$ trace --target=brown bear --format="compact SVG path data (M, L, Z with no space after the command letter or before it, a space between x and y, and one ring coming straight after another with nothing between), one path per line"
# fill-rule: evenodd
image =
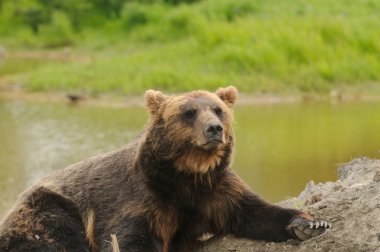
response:
M254 194L230 168L234 143L232 107L237 97L237 90L233 86L219 89L214 93L203 91L195 91L179 95L167 96L158 91L148 90L145 97L148 110L151 118L144 131L131 143L120 149L88 159L59 171L26 190L0 227L0 251L112 251L110 235L115 234L121 251L193 251L199 244L199 239L206 233L221 235L231 234L238 237L278 242L294 239L304 240L323 233L330 225L323 221L316 221L309 214L293 209L286 209L267 203Z

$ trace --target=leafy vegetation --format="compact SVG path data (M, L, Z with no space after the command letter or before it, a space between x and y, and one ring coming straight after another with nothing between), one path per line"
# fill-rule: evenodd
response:
M266 92L275 93L298 92L324 92L351 87L362 88L378 84L380 79L380 2L376 0L339 1L319 0L255 0L205 0L201 1L179 0L146 0L142 1L124 0L2 0L0 18L0 44L11 50L41 50L68 51L73 54L91 56L91 61L58 61L27 67L25 71L0 71L7 81L22 83L30 90L47 91L67 90L82 91L94 94L103 92L138 93L150 87L172 91L180 91L201 88L213 89L221 85L233 84L246 92Z

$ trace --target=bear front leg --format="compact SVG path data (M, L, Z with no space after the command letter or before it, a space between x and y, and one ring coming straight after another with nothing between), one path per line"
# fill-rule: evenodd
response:
M242 237L246 238L278 242L285 241L289 239L293 239L306 240L323 233L326 229L331 228L331 225L323 221L317 221L308 214L299 210L279 207L271 204L264 201L254 194L246 190L243 194L237 206L233 211L230 222L231 233L237 237Z

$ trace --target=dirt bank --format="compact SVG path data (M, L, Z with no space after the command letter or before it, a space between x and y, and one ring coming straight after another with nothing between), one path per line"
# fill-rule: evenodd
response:
M281 104L288 103L317 102L321 101L334 103L343 102L379 101L380 101L380 95L352 94L348 94L337 97L330 95L315 95L309 94L279 95L248 93L240 93L237 103L238 106L261 105ZM59 103L72 103L69 97L73 93L58 92L27 92L21 85L15 84L7 84L7 81L0 78L0 100L20 100L32 102ZM129 107L140 107L145 106L144 99L142 99L143 93L139 94L127 95L114 94L114 93L91 96L79 93L74 93L81 98L75 104L83 106L110 107L118 108Z
M297 198L289 199L278 204L284 206L297 207L306 210L315 216L330 222L334 226L331 230L320 236L304 242L289 241L285 243L271 243L245 240L228 237L215 239L207 243L201 251L213 252L230 251L274 251L278 252L287 251L342 251L346 252L373 251L380 252L380 160L375 160L367 158L359 158L341 166L338 171L340 180L333 182L328 182L315 185L312 181L307 184L305 189Z

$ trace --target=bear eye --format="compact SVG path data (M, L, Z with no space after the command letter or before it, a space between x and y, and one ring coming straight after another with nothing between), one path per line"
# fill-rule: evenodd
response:
M221 108L217 107L215 108L214 109L215 114L219 117L222 116L223 112Z
M184 117L188 119L192 119L195 118L197 112L198 111L194 109L191 109L187 110L183 113Z

